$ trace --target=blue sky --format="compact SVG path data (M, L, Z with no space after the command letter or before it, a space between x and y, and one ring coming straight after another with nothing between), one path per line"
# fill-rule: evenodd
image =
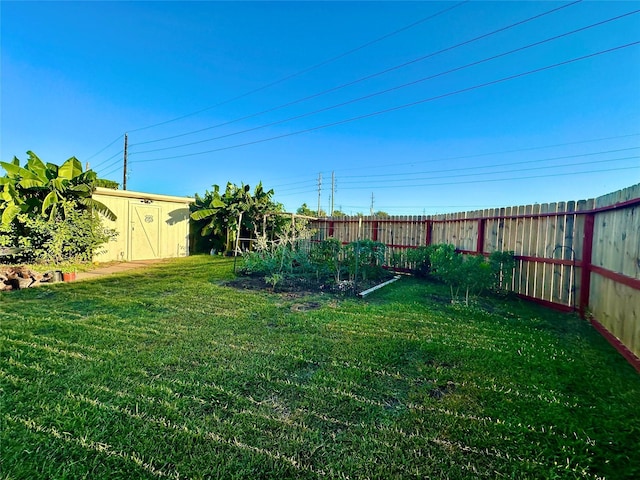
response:
M607 21L640 9L640 2L275 2L1 2L1 159L8 162L14 155L24 161L27 149L58 165L72 155L89 164L101 175L122 182L123 135L129 133L129 190L187 196L230 182L254 185L260 180L290 212L305 202L314 209L318 202L318 176L322 174L321 207L329 210L332 171L336 177L335 208L351 213L374 211L413 215L591 198L640 182L640 45L625 46L640 40L640 12Z

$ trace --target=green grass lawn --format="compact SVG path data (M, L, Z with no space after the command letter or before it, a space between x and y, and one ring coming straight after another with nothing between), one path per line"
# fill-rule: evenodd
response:
M362 300L318 295L304 298L234 289L223 285L232 275L232 260L200 255L156 265L142 271L74 284L59 284L0 295L1 335L1 479L274 478L518 478L640 478L640 376L584 321L514 299L483 301L482 309L450 305L444 288L406 277ZM319 303L321 308L305 310L305 302Z

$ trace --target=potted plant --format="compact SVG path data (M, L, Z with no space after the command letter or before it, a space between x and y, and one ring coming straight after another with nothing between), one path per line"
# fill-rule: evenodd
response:
M63 281L66 282L75 281L76 279L76 271L75 267L71 268L63 269L62 273Z

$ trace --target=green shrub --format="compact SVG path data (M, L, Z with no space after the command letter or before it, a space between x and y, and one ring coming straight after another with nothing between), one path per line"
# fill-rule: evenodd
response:
M464 291L464 301L467 306L471 296L478 295L483 291L492 287L495 278L492 268L482 255L476 256L465 256L455 251L454 245L435 245L431 257L431 267L434 277L447 284L450 288L452 303L458 301L460 290Z
M98 213L87 210L81 211L76 208L70 203L65 206L64 214L60 212L52 218L37 215L19 214L11 224L0 227L0 246L14 246L22 249L15 259L20 262L49 264L72 263L78 263L92 261L95 254L99 253L101 246L118 235L115 230L105 228Z
M406 260L409 265L408 266L417 277L426 277L430 274L431 266L431 256L436 246L434 245L430 245L428 246L423 246L413 249L408 249L406 252Z

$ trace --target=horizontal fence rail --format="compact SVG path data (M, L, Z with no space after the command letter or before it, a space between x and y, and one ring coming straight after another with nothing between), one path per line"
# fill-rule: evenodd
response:
M522 297L565 311L578 311L583 318L588 318L622 354L640 370L640 183L633 186L595 199L499 208L430 216L356 217L334 217L320 218L311 222L317 242L332 237L344 243L367 239L386 244L385 262L388 267L411 269L403 253L410 249L433 244L453 244L462 254L487 255L495 251L513 251L517 262L510 289Z

